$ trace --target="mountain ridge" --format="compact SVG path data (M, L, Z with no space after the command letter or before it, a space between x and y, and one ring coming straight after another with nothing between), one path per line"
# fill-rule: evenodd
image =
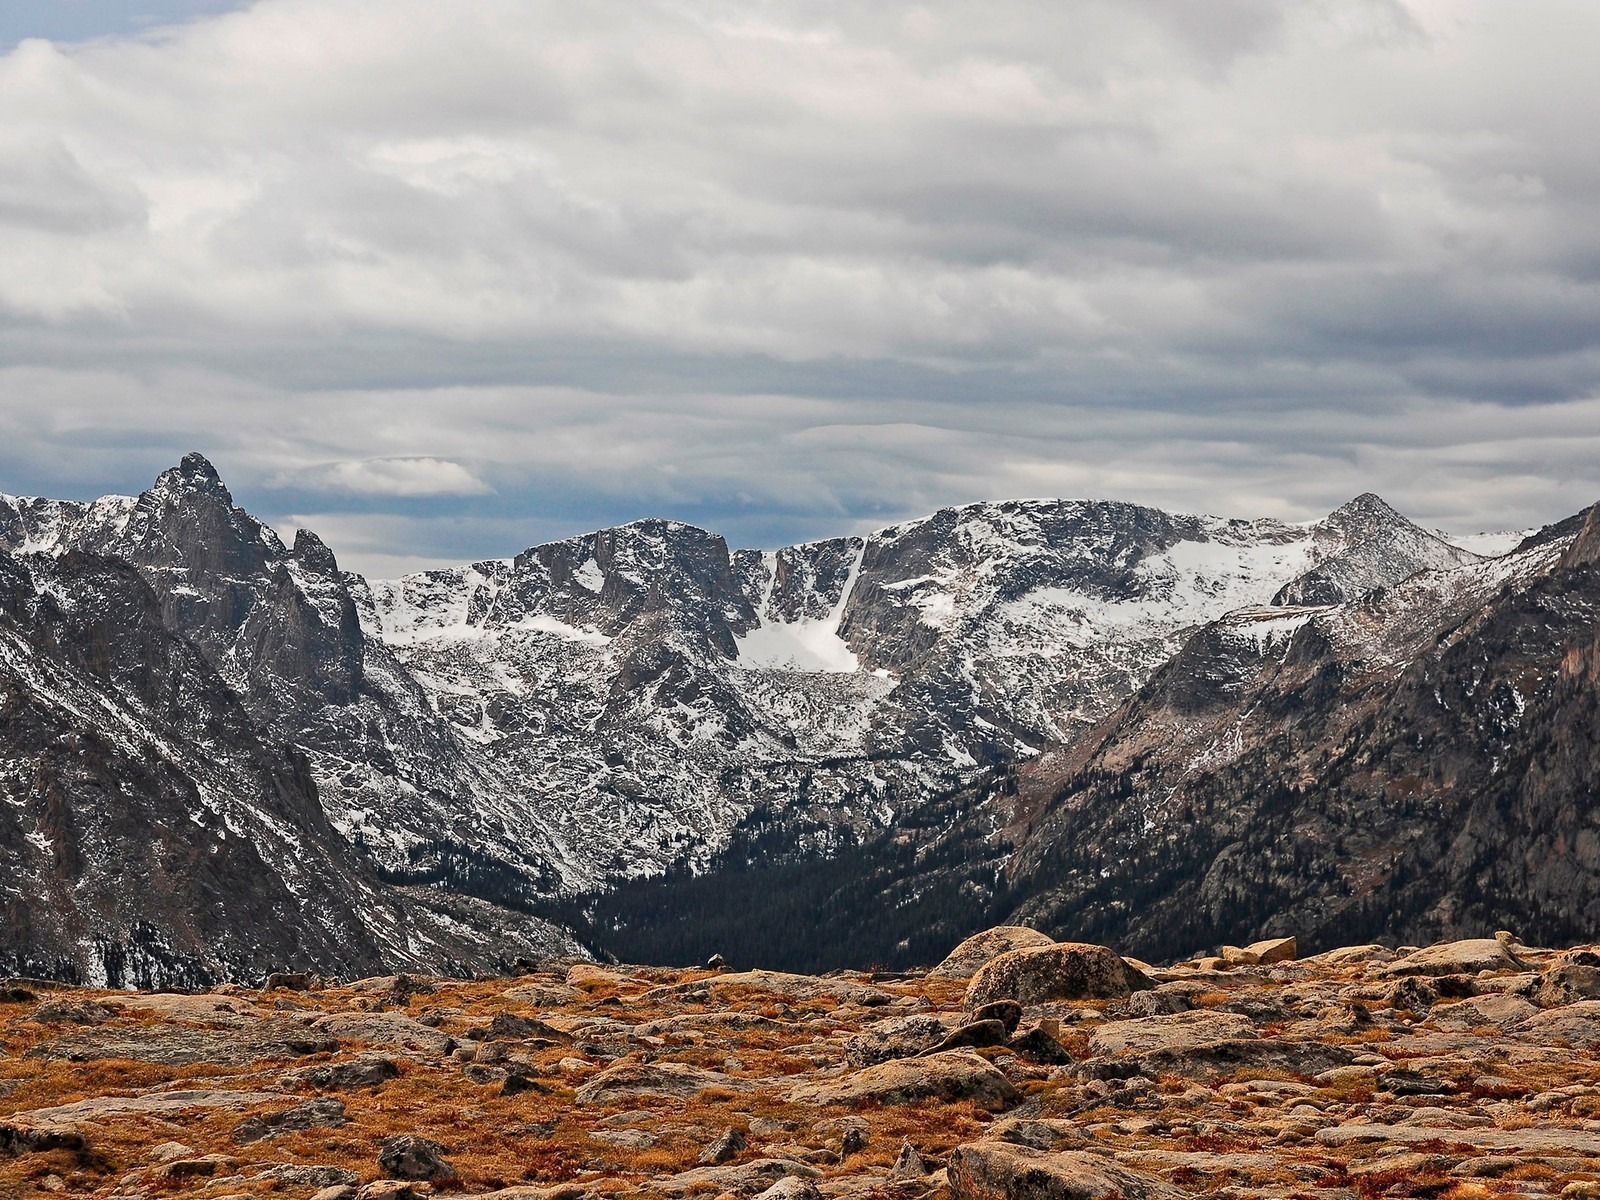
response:
M1291 643L1310 627L1356 630L1348 615L1405 595L1408 579L1488 577L1506 557L1597 541L1578 517L1526 540L1514 554L1487 560L1419 528L1369 492L1311 523L1219 518L1106 501L1030 500L959 505L872 532L763 551L733 549L715 532L654 518L530 547L510 557L372 581L344 571L316 534L300 530L291 544L239 507L204 456L189 455L142 494L81 503L0 497L0 554L15 563L88 554L127 564L151 594L165 633L190 648L237 702L262 743L299 757L334 866L402 915L477 903L479 924L501 912L529 947L576 946L569 936L518 914L537 913L577 927L596 949L621 944L593 913L620 914L649 879L689 878L733 864L842 863L878 844L902 846L861 871L895 889L968 887L960 920L988 919L1000 898L1059 886L1025 874L1046 830L1058 845L1094 826L1093 813L1068 820L1033 780L1081 769L1127 704L1155 713L1152 687L1230 699L1252 688L1236 651L1205 653L1206 639L1258 651ZM1397 661L1425 653L1419 637L1379 622ZM448 937L414 961L473 952ZM517 956L503 938L480 965ZM881 948L890 956L912 953L900 937ZM860 918L864 898L838 910ZM1046 905L1021 916L1047 923Z

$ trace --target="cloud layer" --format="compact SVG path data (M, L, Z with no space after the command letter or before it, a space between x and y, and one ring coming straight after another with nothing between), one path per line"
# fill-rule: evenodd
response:
M1589 148L1600 10L1578 0L1509 7L1482 0L1249 0L880 5L698 2L560 5L510 0L260 0L248 8L147 35L71 45L24 40L0 64L0 487L77 494L133 487L187 448L205 449L252 508L315 523L357 568L512 552L532 540L648 513L674 514L762 544L842 531L985 495L1087 494L1252 515L1311 516L1368 487L1420 518L1460 529L1540 523L1600 494L1600 168Z

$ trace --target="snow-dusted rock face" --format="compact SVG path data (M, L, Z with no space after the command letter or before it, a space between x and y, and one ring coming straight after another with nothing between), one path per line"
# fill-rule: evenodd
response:
M262 727L196 644L168 627L160 598L128 562L70 549L59 555L0 553L0 930L0 972L149 987L261 976L282 967L365 973L383 969L472 970L521 955L577 948L559 929L443 893L388 887L373 876L328 825L305 757Z
M1199 626L1243 605L1262 604L1321 569L1351 588L1358 576L1379 587L1427 566L1477 561L1407 522L1374 497L1363 497L1310 527L1170 514L1133 505L1082 501L1019 501L949 509L869 535L731 555L720 537L686 526L652 520L532 549L508 559L373 584L369 634L390 646L482 761L551 825L569 876L587 886L706 861L744 820L787 826L797 851L883 827L930 796L962 785L980 766L1025 756L1076 737L1140 685Z

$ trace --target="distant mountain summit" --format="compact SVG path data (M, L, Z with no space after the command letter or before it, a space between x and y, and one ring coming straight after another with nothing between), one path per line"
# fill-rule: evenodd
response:
M238 506L205 458L191 454L140 496L74 502L0 497L0 559L14 580L7 627L20 648L0 665L0 682L77 737L104 737L104 711L128 709L140 732L109 748L94 785L60 768L47 801L19 767L0 815L0 847L33 882L14 898L17 968L107 976L135 944L156 973L233 974L267 965L485 965L575 942L529 915L656 877L830 859L884 837L920 845L919 822L958 796L994 797L996 782L1085 760L1117 713L1137 712L1193 662L1196 688L1243 694L1232 658L1204 655L1204 645L1278 645L1290 630L1332 627L1426 579L1489 579L1500 567L1421 529L1369 494L1310 524L1233 520L1098 501L1038 500L962 505L872 533L765 551L732 550L719 535L674 521L647 520L529 548L514 556L376 582L343 572L317 536L300 530L291 546ZM207 873L156 860L127 860L156 883L136 900L110 882L124 838L157 844L204 817L218 794L218 864L252 852L217 878L264 889L248 916L195 891ZM982 798L973 810L974 863L987 860L1000 828L1020 818L1013 802ZM151 634L115 651L95 648L111 627L81 615L120 606ZM117 826L115 794L164 797L132 825ZM0 726L0 753L15 763L34 761L21 727ZM69 854L44 829L100 830ZM35 898L53 886L66 920L45 921ZM205 725L178 695L196 695L226 728ZM264 911L284 936L260 936ZM54 613L62 594L88 607Z

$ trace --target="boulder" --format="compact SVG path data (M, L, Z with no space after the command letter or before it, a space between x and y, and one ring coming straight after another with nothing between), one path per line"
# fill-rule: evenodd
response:
M494 1016L486 1028L475 1033L480 1040L497 1040L518 1041L530 1039L539 1039L549 1041L571 1041L570 1036L539 1019L526 1017L503 1011Z
M1091 1056L1073 1069L1076 1074L1091 1078L1120 1078L1133 1071L1153 1078L1167 1073L1197 1079L1212 1079L1242 1069L1283 1071L1307 1075L1349 1064L1355 1053L1346 1047L1319 1042L1260 1037L1253 1022L1241 1014L1196 1009L1185 1013L1105 1023L1092 1032L1089 1047Z
M926 1055L963 1047L984 1047L1005 1045L1008 1038L1008 1031L1004 1022L996 1019L971 1021L954 1029L932 1046L919 1053Z
M1556 1044L1586 1050L1600 1049L1600 1001L1582 1001L1557 1008L1542 1010L1511 1027L1520 1039L1545 1045Z
M973 975L964 1000L968 1009L1006 998L1025 1006L1051 1000L1118 999L1155 986L1150 979L1127 965L1111 948L1085 943L1061 943L1043 947L1009 950L991 959Z
M1424 976L1408 976L1401 979L1388 990L1385 997L1390 1008L1398 1012L1409 1012L1425 1015L1439 998L1438 989Z
M284 1187L324 1189L340 1187L348 1187L353 1195L360 1178L354 1171L333 1165L319 1164L285 1163L269 1167L254 1174L251 1178L274 1181L274 1190Z
M822 1200L822 1194L816 1185L809 1180L795 1176L787 1176L779 1180L757 1195L756 1200Z
M1136 1018L1174 1014L1190 1010L1193 1006L1188 996L1180 991L1153 990L1134 993L1127 1001L1127 1012L1129 1017Z
M1464 1030L1485 1027L1508 1028L1534 1017L1540 1011L1535 1005L1517 995L1493 994L1434 1008L1430 1014L1430 1022L1441 1028Z
M1386 965L1383 972L1390 976L1426 975L1475 974L1480 971L1515 970L1521 966L1506 944L1498 939L1471 939L1439 944L1419 949Z
M1359 945L1335 948L1298 961L1305 965L1328 967L1343 967L1361 963L1385 963L1395 958L1396 954L1393 950L1378 944Z
M62 1023L88 1025L102 1024L116 1016L117 1008L91 1000L52 999L41 1004L34 1010L29 1019L41 1023Z
M48 1127L36 1127L8 1122L0 1122L0 1156L14 1156L31 1153L43 1153L55 1150L84 1150L86 1143L84 1137L74 1130Z
M234 1129L231 1136L235 1142L242 1145L316 1127L341 1127L347 1122L344 1102L330 1097L317 1097L293 1108L265 1116L251 1116Z
M427 1200L427 1194L413 1187L407 1181L392 1179L379 1179L361 1186L355 1193L355 1200Z
M910 1141L905 1140L890 1172L891 1179L922 1179L931 1173L931 1169Z
M978 1006L971 1012L971 1021L976 1022L988 1020L999 1020L1004 1024L1007 1034L1015 1033L1023 1017L1023 1007L1012 1000L1000 1000Z
M1547 1008L1558 1007L1582 1001L1600 999L1600 967L1562 962L1542 974L1534 999L1539 1006Z
M130 1027L100 1026L82 1029L29 1048L24 1057L49 1060L60 1059L77 1062L122 1059L176 1066L203 1063L238 1065L262 1059L292 1058L337 1049L337 1041L326 1033L288 1020L250 1021L233 1028L201 1029L172 1024Z
M310 1088L320 1091L365 1088L375 1088L400 1074L398 1065L391 1059L378 1055L364 1055L353 1060L319 1064L287 1072L280 1076L280 1084L293 1089Z
M456 1174L454 1167L444 1159L445 1147L430 1139L413 1135L397 1135L382 1140L377 1165L386 1178L411 1181L430 1181L454 1178Z
M375 1012L371 1013L332 1013L315 1019L311 1025L312 1029L339 1039L360 1042L373 1046L417 1050L432 1054L448 1054L454 1047L454 1039L400 1012Z
M1088 1042L1091 1055L1116 1055L1191 1051L1259 1037L1254 1023L1243 1015L1207 1010L1195 1010L1166 1015L1109 1022L1095 1029Z
M845 1041L845 1054L847 1062L856 1067L867 1067L892 1059L912 1057L943 1039L949 1031L938 1018L919 1014L876 1021Z
M1083 1149L1089 1144L1090 1139L1076 1123L1067 1120L1007 1118L995 1122L986 1133L987 1140L998 1140L1048 1151Z
M892 1003L896 998L893 994L849 979L819 977L767 970L751 970L651 988L641 999L650 1003L717 998L722 1002L746 992L764 993L786 999L802 1001L829 998L839 1002L854 1002L870 1006Z
M1051 1030L1041 1025L1035 1025L1017 1033L1006 1042L1006 1048L1033 1062L1048 1065L1062 1065L1072 1061L1072 1055Z
M843 1104L871 1100L885 1105L903 1104L925 1099L956 1100L969 1098L990 1111L1000 1111L1019 1102L1020 1096L1009 1080L986 1060L971 1051L957 1050L911 1059L895 1059L839 1078L801 1083L788 1092L791 1102L814 1104Z
M744 1163L699 1167L670 1176L657 1177L649 1182L645 1190L673 1197L694 1194L714 1195L725 1192L743 1196L752 1196L765 1190L779 1180L792 1177L807 1180L819 1179L822 1172L808 1164L787 1158L761 1158Z
M602 1104L645 1096L658 1096L683 1099L712 1087L740 1087L738 1079L722 1073L677 1063L661 1062L657 1063L621 1063L600 1072L576 1090L575 1099L583 1104Z
M1260 964L1266 965L1296 960L1297 954L1297 941L1294 936L1280 938L1268 939L1256 942L1245 948L1247 952L1253 954Z
M726 1163L748 1147L748 1141L743 1132L733 1127L727 1127L719 1137L702 1151L697 1160L701 1165L709 1165Z
M949 1187L957 1200L1179 1200L1187 1194L1152 1177L1126 1169L1102 1156L1082 1151L1050 1152L1002 1141L981 1141L957 1147L951 1154L948 1170Z
M1053 939L1033 929L1021 926L1000 926L983 931L964 940L937 966L928 972L930 977L945 978L969 978L981 967L999 954L1018 949L1047 947L1055 944Z

